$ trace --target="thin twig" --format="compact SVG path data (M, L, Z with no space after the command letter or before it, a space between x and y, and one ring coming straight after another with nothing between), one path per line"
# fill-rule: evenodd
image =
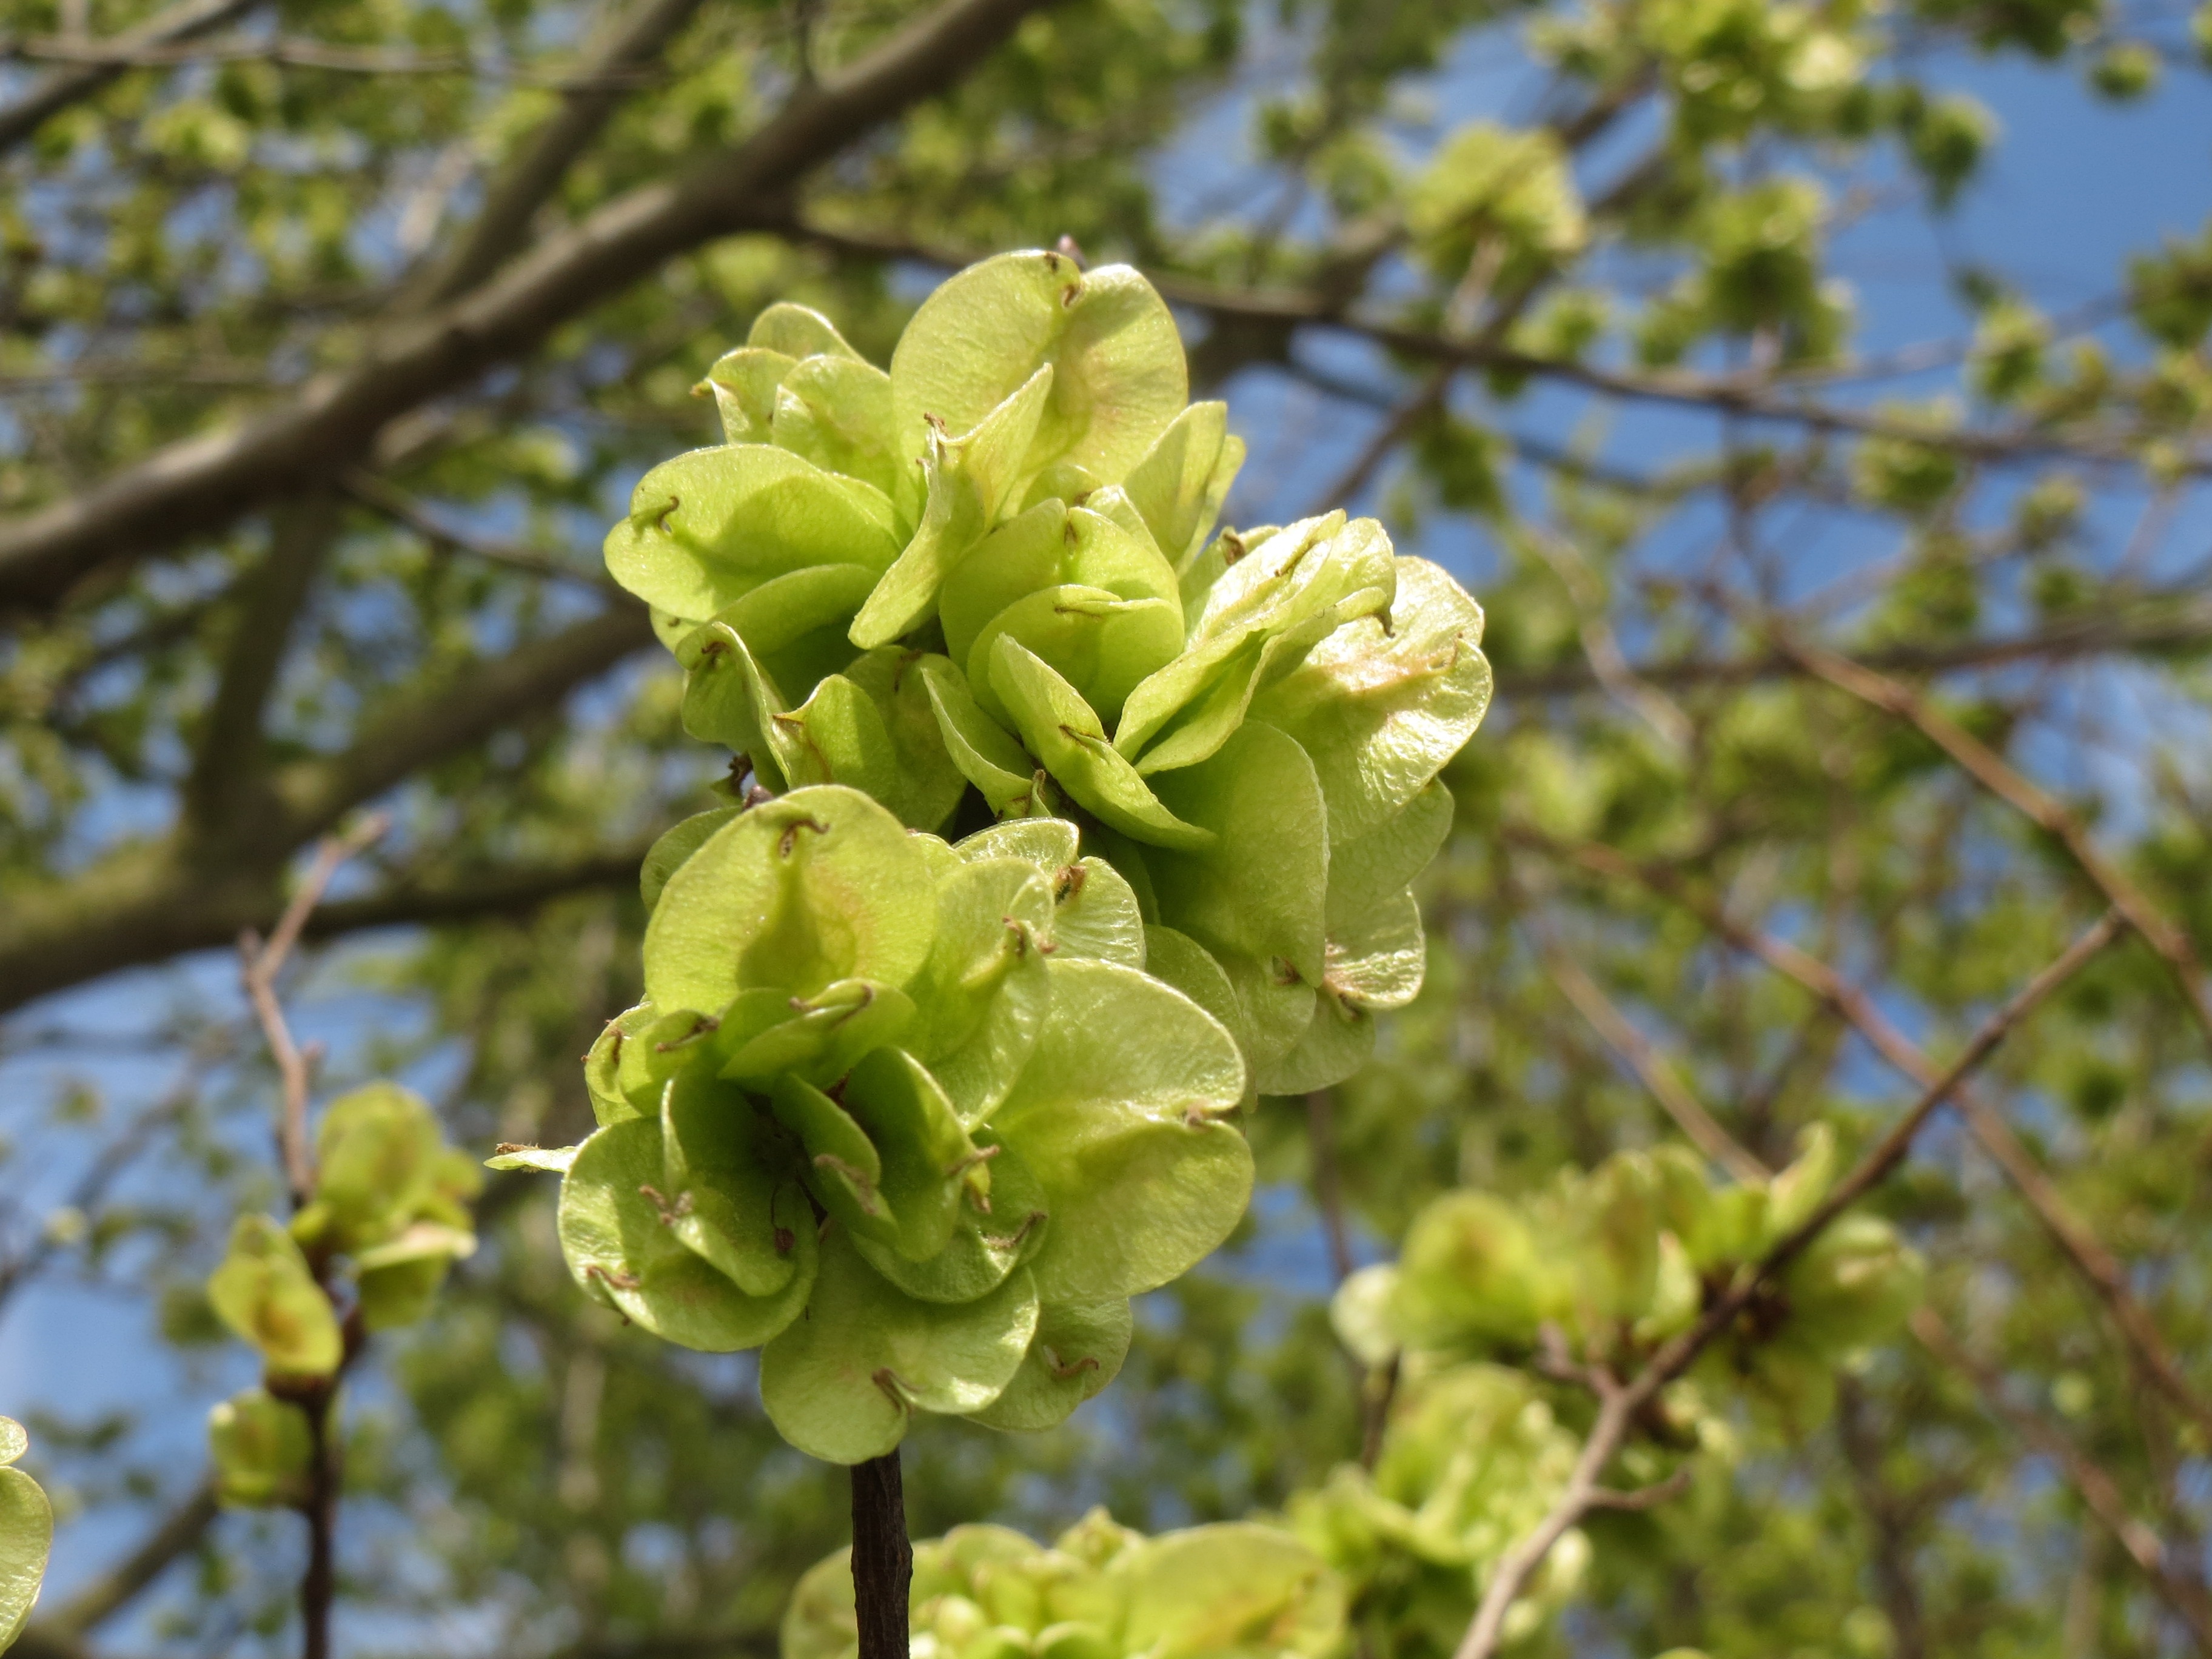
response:
M2212 1437L2212 1404L2192 1385L2152 1316L2130 1288L2124 1265L2069 1207L2048 1175L1996 1108L1978 1089L1961 1087L1954 1101L1970 1132L2013 1184L2091 1291L2106 1308L2142 1374L2172 1405ZM1874 1000L1816 957L1789 943L1737 921L1718 906L1693 894L1675 871L1638 865L1609 848L1589 846L1572 849L1552 848L1599 873L1638 882L1685 905L1729 943L1798 984L1846 1022L1893 1068L1923 1087L1936 1076L1932 1059L1886 1016ZM1516 828L1511 836L1525 842L1534 838Z
M2184 930L2167 918L2094 843L2082 823L2068 809L1909 687L1777 628L1770 630L1778 647L1810 672L1879 709L1905 720L1946 752L1979 784L2056 839L2082 873L2162 959L2202 1030L2212 1038L2212 999L2207 996L2203 968Z
M1530 930L1544 966L1554 983L1640 1081L1687 1137L1714 1162L1742 1182L1765 1182L1772 1171L1727 1132L1690 1091L1666 1056L1627 1019L1589 975L1544 932L1532 925Z
M308 871L265 943L250 928L240 936L241 979L283 1085L278 1139L294 1207L303 1207L311 1199L316 1176L307 1131L312 1066L309 1055L295 1042L275 988L276 978L340 866L386 832L390 819L381 813L365 816L351 830L321 842Z
M2170 1552L2155 1531L2130 1513L2113 1478L2049 1421L2007 1399L2002 1377L1959 1345L1932 1308L1916 1309L1910 1321L1913 1334L1938 1358L1971 1378L1990 1409L2039 1452L2059 1463L2086 1505L2142 1570L2154 1589L2188 1626L2200 1651L2212 1655L2212 1597L2177 1553Z
M1601 1475L1624 1443L1638 1415L1668 1382L1680 1376L1712 1340L1732 1325L1758 1292L1801 1255L1832 1221L1889 1174L1906 1156L1917 1133L1964 1080L1983 1064L2014 1028L2116 937L2124 924L2108 913L1982 1024L1948 1067L1799 1226L1778 1242L1707 1310L1694 1325L1661 1346L1629 1384L1601 1382L1598 1415L1560 1498L1536 1528L1509 1550L1492 1574L1455 1659L1489 1659L1497 1651L1510 1608L1559 1540L1600 1502Z

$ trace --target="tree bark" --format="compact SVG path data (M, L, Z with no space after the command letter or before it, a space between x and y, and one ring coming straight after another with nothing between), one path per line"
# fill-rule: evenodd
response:
M912 1577L912 1551L906 1528L899 1453L896 1450L852 1467L853 1540L851 1559L859 1637L859 1659L908 1659L908 1593Z

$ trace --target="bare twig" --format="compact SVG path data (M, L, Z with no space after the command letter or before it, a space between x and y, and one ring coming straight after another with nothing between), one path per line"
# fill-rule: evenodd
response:
M1559 1540L1601 1500L1601 1480L1643 1409L1744 1311L1757 1293L1800 1256L1837 1218L1890 1173L1905 1158L1920 1129L1964 1080L1983 1064L2014 1028L2116 937L2124 924L2110 914L2095 924L1978 1028L1951 1065L1798 1226L1778 1243L1710 1306L1695 1324L1662 1346L1626 1385L1604 1380L1599 1387L1599 1412L1563 1493L1539 1525L1510 1549L1496 1567L1455 1659L1489 1659L1496 1653L1510 1607Z
M2120 1544L2160 1595L2187 1626L2199 1650L2212 1655L2212 1596L2178 1553L2169 1551L2155 1531L2131 1514L2113 1478L2046 1419L2006 1398L2002 1377L1959 1345L1932 1308L1916 1309L1910 1321L1914 1335L1938 1358L1972 1379L1988 1407L2037 1450L2059 1464L2089 1510Z
M1906 721L1943 750L1986 790L2010 805L2058 842L2085 877L2160 957L2201 1028L2212 1038L2212 1000L2206 994L2203 969L2185 933L2094 845L2085 827L2072 812L1909 687L1777 628L1771 632L1778 647L1812 673L1875 708Z
M283 1102L278 1139L294 1207L303 1207L311 1199L316 1177L307 1132L311 1057L295 1043L274 988L276 977L341 865L386 833L390 820L381 813L368 815L347 833L326 839L319 848L309 869L265 944L250 928L239 939L242 981L282 1079Z
M567 564L525 547L489 540L454 529L428 511L418 500L385 480L361 469L351 469L340 477L340 487L345 494L373 511L414 532L434 547L456 551L483 562L535 576L578 583L604 590L612 586L601 570Z
M1627 1019L1589 975L1544 932L1531 925L1531 933L1549 976L1695 1146L1741 1182L1764 1182L1772 1174L1764 1163L1737 1142L1690 1091L1666 1056Z

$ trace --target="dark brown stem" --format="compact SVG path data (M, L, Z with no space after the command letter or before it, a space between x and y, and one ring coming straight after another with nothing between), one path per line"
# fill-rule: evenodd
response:
M895 1448L890 1453L854 1466L851 1469L853 1541L851 1558L859 1640L858 1659L908 1659L908 1591L912 1575L912 1548L907 1533L899 1455Z
M331 1432L331 1408L337 1394L334 1379L301 1403L310 1424L313 1447L307 1499L304 1510L309 1534L308 1559L300 1588L303 1659L329 1659L331 1615L336 1588L335 1542L339 1484L338 1453Z

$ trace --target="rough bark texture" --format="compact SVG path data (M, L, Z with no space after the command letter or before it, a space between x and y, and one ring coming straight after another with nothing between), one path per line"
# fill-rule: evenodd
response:
M853 1534L852 1565L859 1637L859 1659L908 1659L908 1602L913 1558L906 1528L899 1454L895 1450L854 1467L851 1473Z

